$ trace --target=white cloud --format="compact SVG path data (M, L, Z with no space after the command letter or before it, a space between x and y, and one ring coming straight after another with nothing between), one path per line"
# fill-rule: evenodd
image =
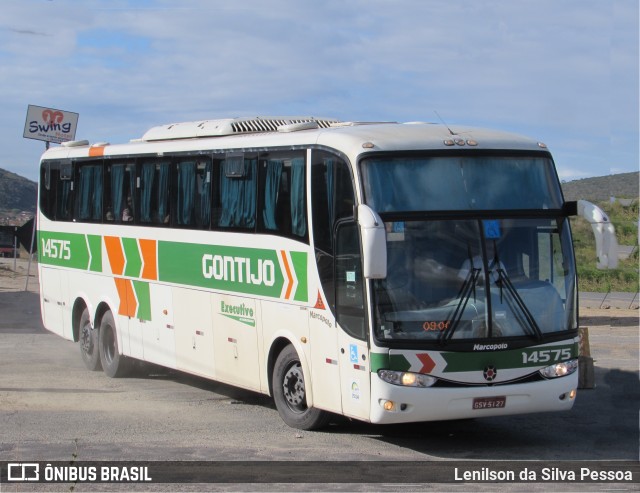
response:
M3 141L0 166L32 177L37 155L26 153L20 139L27 103L80 112L79 136L97 140L123 141L139 136L149 127L161 123L223 116L304 113L348 119L435 120L435 109L450 123L490 126L525 133L549 143L561 168L596 175L602 166L638 167L638 5L633 0L540 0L498 1L404 0L391 2L385 0L329 1L315 3L284 0L230 2L218 0L182 0L133 1L5 0L0 27L0 86L3 96L5 117L0 126Z

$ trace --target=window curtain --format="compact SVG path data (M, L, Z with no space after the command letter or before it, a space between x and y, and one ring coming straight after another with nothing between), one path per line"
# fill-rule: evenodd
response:
M94 166L84 166L79 168L78 193L78 201L76 215L79 220L86 220L91 217L92 209L92 191L94 180Z
M211 186L212 166L212 162L207 162L204 169L204 175L198 191L199 195L199 207L197 211L198 215L198 225L204 228L208 227L210 223L211 213Z
M60 187L58 191L59 195L58 198L56 219L69 219L70 211L69 206L72 184L71 180L60 180Z
M92 214L91 219L95 221L102 221L102 210L103 188L102 166L100 165L98 166L92 166L93 170L92 201Z
M192 214L194 206L195 194L196 162L192 161L179 163L178 168L178 183L177 206L177 220L179 225L189 225L192 221Z
M144 163L142 166L141 177L140 206L140 221L147 223L152 222L152 206L151 202L152 198L156 163Z
M111 167L111 202L113 209L114 218L116 222L120 222L122 218L122 214L124 206L124 186L125 164L116 164Z
M219 224L222 227L240 227L251 228L255 227L256 195L256 171L257 159L245 159L245 173L244 177L232 178L227 177L224 171L224 166L221 166L221 187L220 192L221 196L222 214Z
M168 223L169 205L169 187L170 163L160 163L159 169L157 194L158 206L158 221L161 223Z
M306 230L305 183L305 163L304 158L299 157L292 160L291 169L291 192L290 196L291 208L291 213L292 233L298 236L305 236Z
M267 164L265 190L265 198L263 214L263 219L266 230L277 230L278 226L275 218L278 193L283 165L283 160L269 160Z
M136 209L135 198L136 182L135 169L135 165L133 164L131 165L127 165L126 169L129 175L129 193L127 197L127 205L130 209L130 216L129 221L132 221L135 216Z

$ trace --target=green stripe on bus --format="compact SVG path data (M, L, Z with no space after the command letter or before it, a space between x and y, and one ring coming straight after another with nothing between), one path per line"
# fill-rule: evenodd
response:
M276 298L280 298L286 291L284 287L286 275L282 270L278 250L266 249L157 241L158 281L182 285ZM40 263L49 265L102 272L102 236L38 231ZM308 302L308 287L307 268L308 256L306 252L290 252L292 277L298 284L290 299L300 302ZM135 279L140 277L143 263L137 238L121 238L125 261L124 276Z
M58 232L38 231L39 250L39 261L44 264L85 270L89 268L89 249L87 245L87 240L85 234L62 233Z
M138 304L138 308L137 312L136 317L142 320L151 321L151 308L150 291L150 287L148 282L140 281L132 281Z
M158 281L274 298L280 298L283 291L285 279L276 250L239 247L158 241ZM291 252L295 275L299 283L293 298L297 301L308 301L307 266L307 254L303 252Z
M307 272L307 254L304 252L290 252L294 270L298 280L298 285L294 296L294 300L306 302L308 299Z
M411 364L405 356L401 354L396 354L390 355L387 353L370 353L370 366L371 372L376 372L381 369L388 369L400 371L407 371L411 368Z
M137 240L132 238L122 238L123 249L126 260L124 274L126 276L135 278L140 277L142 262Z
M102 237L98 235L86 235L87 241L88 246L90 254L90 261L89 270L96 272L102 272Z
M446 352L440 353L447 364L442 373L448 373L483 370L486 366L491 365L504 369L532 367L539 367L567 360L578 356L578 347L576 343L553 346L547 346L527 347L518 349L503 351L461 352Z

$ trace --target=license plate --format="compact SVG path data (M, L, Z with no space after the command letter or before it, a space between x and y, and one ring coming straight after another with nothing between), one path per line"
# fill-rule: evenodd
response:
M473 410L485 409L489 409L504 408L506 404L506 396L499 396L495 397L491 397L473 398Z

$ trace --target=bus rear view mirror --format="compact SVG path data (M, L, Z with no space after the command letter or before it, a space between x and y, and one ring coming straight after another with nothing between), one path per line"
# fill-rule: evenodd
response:
M563 211L564 215L568 217L571 216L577 216L578 214L578 202L576 201L567 201L569 202L564 202L563 207Z
M384 279L387 275L387 260L386 235L384 223L376 212L367 205L359 205L357 210L358 214L358 222L360 227L362 240L363 266L363 273L365 278L370 279Z

